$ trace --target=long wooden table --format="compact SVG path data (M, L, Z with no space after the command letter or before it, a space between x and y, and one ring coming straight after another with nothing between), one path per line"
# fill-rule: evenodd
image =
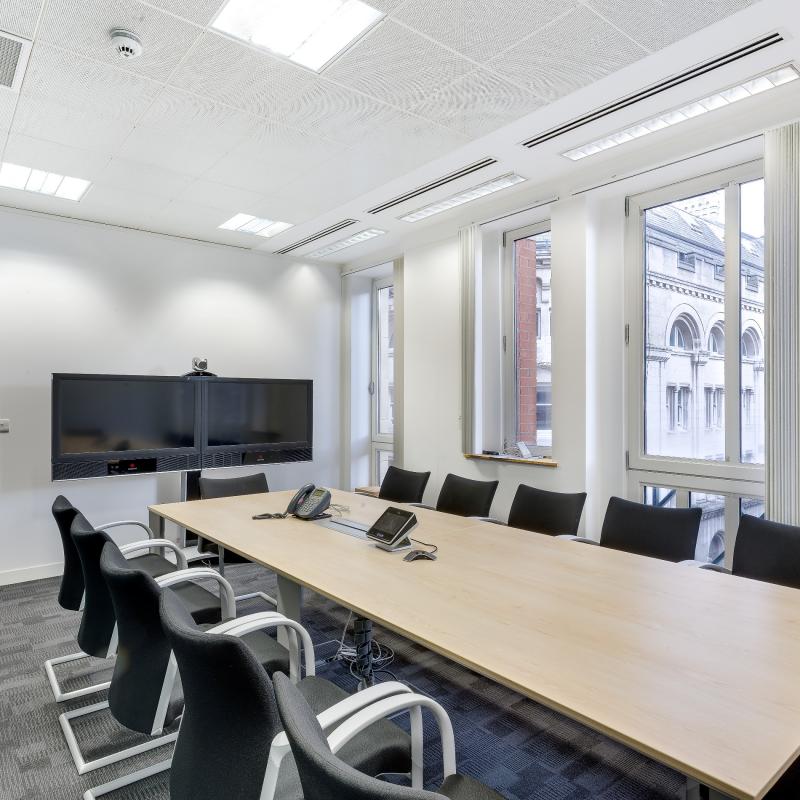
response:
M800 593L793 590L420 509L415 509L420 523L413 535L440 548L438 561L404 562L402 553L388 554L357 538L297 519L253 521L254 513L282 511L293 493L277 492L269 494L151 506L151 522L169 520L277 572L281 610L299 620L301 586L313 590L390 629L632 747L727 796L741 800L760 800L800 753ZM334 502L348 507L343 517L371 524L389 503L357 494L333 491Z

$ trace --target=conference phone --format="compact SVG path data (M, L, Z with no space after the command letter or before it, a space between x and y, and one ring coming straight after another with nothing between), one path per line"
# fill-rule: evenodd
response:
M311 484L307 484L299 489L291 500L285 512L280 513L265 513L254 515L253 520L283 519L291 515L304 520L314 520L324 516L331 503L331 494L329 490Z

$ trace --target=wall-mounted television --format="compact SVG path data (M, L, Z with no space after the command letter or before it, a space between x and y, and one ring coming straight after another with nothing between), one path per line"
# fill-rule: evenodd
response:
M203 380L204 427L203 432L203 466L209 467L311 460L313 437L313 381L307 380L219 378L208 378Z
M299 380L64 374L54 374L52 389L52 478L56 480L154 472L199 470L203 467L220 467L250 464L312 460L313 381Z

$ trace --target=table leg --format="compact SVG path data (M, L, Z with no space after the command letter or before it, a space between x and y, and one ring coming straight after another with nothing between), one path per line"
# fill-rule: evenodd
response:
M292 620L302 623L302 587L297 583L279 574L277 578L277 611ZM285 628L280 628L277 633L278 642L288 649L292 658L297 658L298 642L293 630L291 637Z
M359 679L359 690L373 686L374 682L372 647L373 638L372 621L356 615L354 622L354 639L356 654L356 668Z
M220 574L224 577L225 573L225 562L224 564L225 552L224 547L218 544L218 570Z
M716 790L703 785L693 778L686 778L686 788L684 794L685 800L732 800L729 796L721 793Z

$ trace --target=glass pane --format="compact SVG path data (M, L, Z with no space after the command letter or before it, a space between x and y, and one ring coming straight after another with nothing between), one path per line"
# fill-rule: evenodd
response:
M698 507L702 509L702 515L695 556L697 560L723 565L725 554L725 498L721 495L691 492L689 496L689 503L691 507Z
M677 490L669 488L650 486L643 486L643 502L647 505L672 508L677 508Z
M516 443L520 442L533 447L552 447L551 348L551 233L547 232L516 240L514 244L515 274L514 298L516 373Z
M764 463L764 428L765 424L764 377L764 180L759 180L740 185L741 250L741 340L740 344L741 360L740 364L741 384L741 461L749 463Z
M648 209L645 213L645 386L645 452L652 455L711 460L725 460L724 414L725 286L725 192L720 190Z
M394 290L393 286L377 289L377 316L378 340L377 344L378 364L377 399L378 415L378 433L382 435L393 435L394 379Z
M742 497L740 500L740 516L748 515L763 518L765 514L765 502L764 498L750 497Z
M377 486L382 483L389 466L391 466L393 462L393 450L385 449L378 449L376 452L376 470Z

